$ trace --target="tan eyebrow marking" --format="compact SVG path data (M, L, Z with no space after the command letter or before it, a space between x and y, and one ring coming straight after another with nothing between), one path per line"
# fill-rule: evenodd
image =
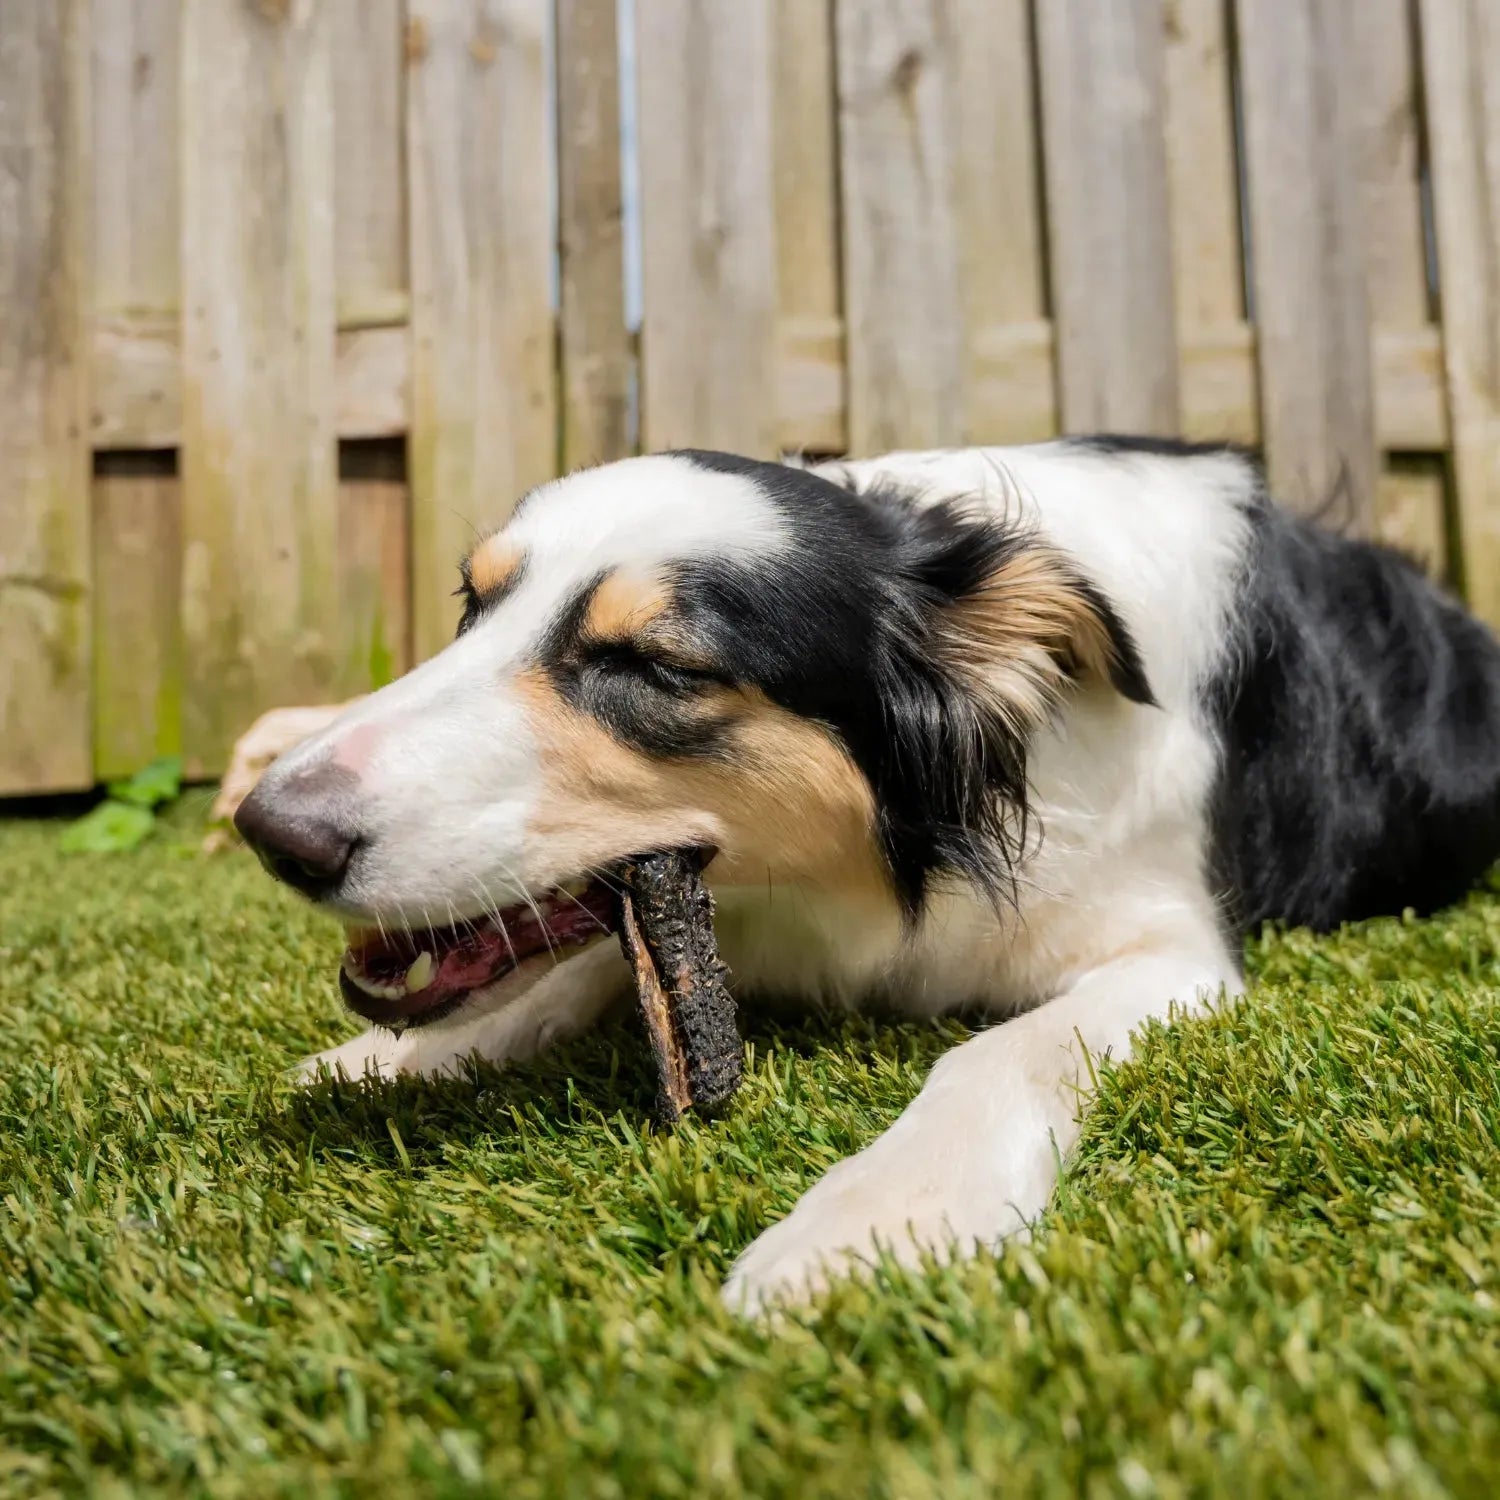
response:
M468 558L468 576L474 590L482 597L503 592L515 581L523 560L523 551L514 541L503 533L498 533L484 540Z
M606 642L624 641L644 633L667 614L670 604L666 591L659 582L616 571L604 578L595 589L590 599L583 624L585 633L590 639Z

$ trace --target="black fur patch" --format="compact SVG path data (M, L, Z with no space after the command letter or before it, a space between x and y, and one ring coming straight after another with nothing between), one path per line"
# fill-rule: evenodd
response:
M1487 630L1427 581L1407 558L1373 544L1340 538L1264 503L1252 507L1253 545L1231 625L1227 656L1206 697L1222 738L1223 758L1214 811L1214 875L1238 930L1275 918L1326 930L1344 921L1411 908L1425 913L1457 899L1500 854L1500 650Z
M781 510L794 542L761 565L723 559L678 563L673 580L677 608L728 679L755 686L786 709L827 726L841 741L874 790L882 846L897 894L910 914L918 911L934 874L956 873L1000 899L1011 894L1014 866L1028 836L1027 742L997 715L978 712L972 692L943 662L937 628L943 611L973 592L1030 538L999 519L977 519L948 504L915 508L903 494L857 496L807 471L715 453L689 451L678 455L712 471L734 474L755 484ZM1137 649L1107 601L1091 591L1090 600L1114 634L1119 689L1142 702L1151 697Z

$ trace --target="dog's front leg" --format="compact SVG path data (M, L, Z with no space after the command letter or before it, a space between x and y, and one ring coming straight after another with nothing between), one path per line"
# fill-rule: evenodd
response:
M616 943L603 939L589 949L555 964L545 958L534 960L443 1021L398 1032L375 1026L342 1044L305 1059L295 1071L299 1082L310 1083L329 1073L354 1079L412 1074L433 1077L458 1074L471 1059L495 1063L528 1061L550 1046L585 1032L628 987L629 975Z
M1152 1016L1166 1016L1175 1003L1187 1012L1239 988L1240 981L1227 957L1156 954L1117 959L1086 974L1061 995L1016 1018L980 1034L939 1060L918 1097L894 1124L866 1149L838 1164L802 1198L788 1217L763 1233L738 1259L723 1290L728 1305L752 1313L772 1302L813 1296L833 1277L874 1258L877 1245L910 1265L926 1250L940 1257L971 1253L1027 1226L1045 1208L1055 1183L1059 1158L1067 1155L1077 1138L1080 1112L1090 1083L1089 1060L1128 1055L1131 1030Z

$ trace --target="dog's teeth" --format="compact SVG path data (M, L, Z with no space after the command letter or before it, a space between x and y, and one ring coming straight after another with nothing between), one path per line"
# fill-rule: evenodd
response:
M586 878L578 878L573 880L562 883L558 889L565 894L575 898L581 897L587 889L589 883Z
M434 968L433 954L423 951L407 970L404 981L404 989L406 994L413 994L426 988L432 979Z
M351 966L350 959L347 953L342 963L343 971L354 984L365 993L375 998L384 999L403 999L407 992L404 984L380 984L362 975L356 968Z

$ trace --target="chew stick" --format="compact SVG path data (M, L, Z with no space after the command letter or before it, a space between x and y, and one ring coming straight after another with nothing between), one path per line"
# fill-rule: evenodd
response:
M635 975L639 1002L659 1074L658 1115L668 1123L676 1122L689 1107L710 1109L727 1101L741 1081L742 1054L733 1001L725 985L728 970L719 959L712 925L713 903L692 855L668 853L648 855L625 865L619 928L621 947Z

